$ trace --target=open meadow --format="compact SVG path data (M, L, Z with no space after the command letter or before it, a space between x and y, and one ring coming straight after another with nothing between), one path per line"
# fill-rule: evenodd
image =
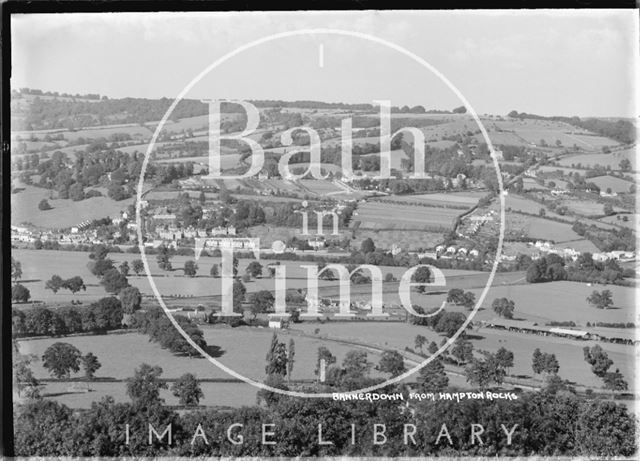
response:
M87 220L101 219L107 217L116 217L134 201L133 197L119 201L115 201L105 196L101 197L95 197L75 202L70 199L51 199L52 190L31 186L21 186L25 189L11 195L11 218L12 224L30 223L36 227L47 228L69 228ZM38 208L39 203L44 199L48 201L52 209L44 211Z
M583 168L593 168L596 164L605 167L609 166L613 170L617 170L620 168L619 164L624 159L629 159L634 170L636 167L636 151L633 147L629 149L621 150L606 154L601 152L599 153L578 154L561 158L558 162L560 165L569 167L572 165L580 166Z
M455 220L465 210L437 207L402 205L370 201L359 206L352 219L352 224L359 223L359 227L368 229L427 230L447 230L452 228Z

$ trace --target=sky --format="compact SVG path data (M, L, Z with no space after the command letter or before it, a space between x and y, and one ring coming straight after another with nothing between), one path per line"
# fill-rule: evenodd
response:
M315 100L356 103L389 100L392 105L422 105L429 109L450 109L464 104L461 95L480 114L505 114L512 110L543 115L637 117L638 10L515 10L508 12L422 11L166 13L38 14L12 16L12 88L26 87L69 93L97 93L111 97L175 98L182 94L187 98ZM315 32L273 38L273 35L316 28ZM252 42L268 37L267 41L249 46ZM223 57L225 61L203 72ZM373 41L354 32L384 41ZM330 34L326 29L347 32Z

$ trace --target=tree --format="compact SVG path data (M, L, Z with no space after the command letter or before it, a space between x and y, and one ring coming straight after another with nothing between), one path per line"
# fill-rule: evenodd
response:
M389 373L393 377L399 376L401 374L406 370L403 357L398 351L392 350L386 350L382 355L378 367L379 370L385 373Z
M12 287L11 292L11 298L13 302L27 302L31 298L30 291L26 287L21 284L17 284Z
M473 344L469 341L463 338L458 338L455 342L453 347L451 350L451 354L461 362L470 362L473 358Z
M614 213L613 207L610 203L606 203L603 207L603 211L604 215L609 216L613 215Z
M328 348L322 346L318 348L317 355L317 360L315 369L314 374L319 376L320 372L321 361L325 361L325 369L337 361L336 357L330 352Z
M628 384L621 373L620 373L618 368L615 372L608 372L604 374L603 379L606 389L617 390L628 390Z
M86 291L86 287L83 280L80 276L74 276L74 277L64 280L62 284L62 287L69 290L74 294L80 291Z
M214 278L220 277L219 276L219 265L214 263L211 268L210 272L210 276Z
M461 305L462 305L468 309L472 309L476 302L475 295L472 291L468 291L463 294L462 299Z
M159 268L166 271L171 271L172 269L170 258L171 259L170 249L163 245L159 247L157 256L156 257L158 264Z
M425 337L421 335L417 335L415 338L414 343L416 349L418 349L422 352L423 347L427 340Z
M492 306L493 310L500 316L509 319L513 319L513 314L515 307L514 301L508 299L503 297L504 298L498 298L493 301Z
M288 352L287 357L287 377L289 381L290 381L293 368L295 360L295 342L293 338L291 338L289 342Z
M20 262L12 257L11 258L11 279L16 283L19 281L22 276L23 272L22 271L22 267Z
M122 275L126 277L128 277L130 268L128 263L129 262L125 261L119 266L119 269Z
M631 164L630 160L628 158L624 158L619 162L619 166L621 170L626 172L631 170L632 165Z
M271 311L273 307L275 300L274 295L270 291L266 290L261 290L251 295L250 300L251 305L251 309L254 314L263 313Z
M44 211L51 210L52 208L52 207L46 199L42 199L39 203L38 207L40 209L38 210Z
M136 259L132 261L132 269L137 276L144 271L144 264L142 260L140 259Z
M609 368L613 365L613 361L609 358L607 353L602 349L600 345L596 345L590 348L585 346L583 349L584 359L591 367L592 372L598 377L603 378L606 374Z
M435 392L442 391L447 388L449 381L448 377L445 372L445 368L440 357L437 357L420 370L417 380L418 383L422 392Z
M123 312L127 314L133 314L140 308L141 304L142 297L140 292L137 287L126 287L121 290L118 295L122 306Z
M462 303L464 298L464 290L463 290L459 288L453 288L448 291L446 302L448 303L452 303L457 305Z
M201 191L199 195L198 200L201 206L204 206L206 201L206 196L204 192L205 191Z
M542 359L543 355L539 348L535 348L532 359L532 368L534 373L537 374L541 373L543 370L543 363Z
M467 110L465 106L460 106L455 108L451 111L455 114L463 114L467 112Z
M82 366L85 372L85 377L88 379L93 379L95 372L102 367L96 356L90 352L81 358Z
M276 332L274 332L269 350L266 357L267 364L265 370L267 376L274 374L280 375L284 377L287 373L287 362L288 356L285 344L278 341Z
M97 277L101 277L108 271L115 268L111 259L96 259L95 261L88 264L91 272Z
M428 283L432 281L432 276L431 272L429 268L425 266L420 266L415 272L412 278L414 282L419 283ZM416 288L419 293L424 293L426 289L424 286L421 285Z
M369 371L371 367L371 363L368 363L366 351L352 350L347 352L343 361L342 366L347 376L354 378L359 378L365 376Z
M466 319L465 315L459 312L444 312L439 318L434 328L435 332L444 333L448 337L452 337L462 326Z
M363 254L367 254L372 253L374 252L376 248L374 243L372 239L371 238L367 238L361 242L361 251Z
M234 279L233 284L233 311L239 313L242 309L242 304L244 300L246 292L246 288L242 282L238 279Z
M543 371L547 373L557 374L559 370L559 364L555 355L556 354L549 354L545 353L543 356Z
M586 299L589 304L594 306L599 309L606 309L610 307L613 303L612 296L612 292L607 289L600 292L594 290L590 296Z
M74 184L70 186L68 192L69 198L73 201L80 201L84 199L85 197L84 189L81 183L75 183Z
M47 289L52 290L55 295L61 288L62 288L64 280L58 275L57 274L52 276L52 278L45 283L45 289Z
M486 353L486 358L483 360L473 359L470 365L465 368L466 381L481 388L485 388L492 382L499 385L502 383L506 374L505 370L500 365L494 354Z
M122 289L128 287L129 285L127 278L118 271L117 269L113 268L105 272L100 283L104 286L105 290L109 293L118 293Z
M186 373L181 376L174 383L171 388L172 394L179 399L179 404L186 406L197 406L200 400L204 395L196 376L190 373Z
M143 362L134 372L134 376L126 379L127 394L131 399L135 407L150 408L163 403L165 401L160 398L160 390L168 388L167 384L159 379L163 371L161 367L157 366L152 366Z
M498 365L505 369L505 370L508 375L508 371L514 364L514 355L512 351L510 351L503 347L498 349L495 355Z
M187 260L184 265L184 275L188 277L195 277L198 269L198 267L194 261L192 260Z
M71 371L78 372L80 363L81 353L77 348L70 344L66 343L57 342L47 348L42 356L43 366L52 374L57 378L69 377Z
M429 344L428 348L428 352L432 355L436 353L437 352L439 348L437 344L433 341Z
M246 273L247 274L254 278L257 278L262 276L262 272L263 266L257 261L252 261L247 267L245 271Z

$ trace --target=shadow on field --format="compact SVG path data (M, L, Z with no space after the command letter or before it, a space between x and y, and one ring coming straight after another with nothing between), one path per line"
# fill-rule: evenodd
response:
M465 338L469 340L481 340L486 338L484 336L471 334L465 333Z
M217 358L220 357L225 354L226 351L222 350L220 346L212 345L207 345L204 349L207 353L207 354L213 358Z

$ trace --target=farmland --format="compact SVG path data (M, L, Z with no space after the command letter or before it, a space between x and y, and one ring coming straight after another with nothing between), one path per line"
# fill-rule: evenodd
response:
M379 230L379 231L360 228L354 231L357 239L351 241L353 249L358 249L361 241L367 238L371 238L379 249L391 249L395 245L406 251L416 251L420 249L432 248L439 244L442 240L442 232L434 232L410 230L397 230L391 231Z
M608 175L606 176L593 177L588 180L594 183L599 187L601 191L605 191L609 189L613 192L620 194L621 193L628 193L631 187L635 183Z
M529 238L547 240L558 242L577 240L582 239L579 235L571 229L571 224L557 222L536 217L516 215L517 214L507 214L506 219L506 231L517 236L528 236Z
M471 208L476 205L481 198L487 194L480 192L453 192L451 193L437 193L410 195L392 196L375 198L375 200L381 202L389 202L404 203L416 205L417 204L428 206L430 205L457 208Z
M88 253L50 250L12 250L12 256L21 262L23 271L21 283L29 289L33 300L45 300L50 303L67 303L74 299L89 303L108 295L87 266L89 262ZM194 258L186 256L174 256L171 260L174 271L163 271L159 268L155 255L148 255L148 262L155 283L163 297L169 298L173 296L209 298L219 296L221 288L220 280L211 278L209 274L212 264L220 264L220 258L203 257L198 260L198 275L192 278L183 276L184 262ZM83 278L88 290L73 295L64 289L56 294L44 289L45 283L54 273L64 278L69 278L77 275ZM488 273L452 270L442 270L453 286L470 287L482 287L486 282ZM287 288L295 289L306 288L306 270L300 267L305 262L299 261L282 261L281 264L287 268ZM273 291L275 287L275 280L265 276L245 283L248 293L265 289ZM129 275L129 282L145 295L153 296L149 282L145 274L139 276ZM124 261L131 263L134 259L138 259L141 255L126 253L111 253L108 257L113 260L116 267ZM397 282L385 284L385 303L397 303ZM402 267L384 267L380 268L383 274L390 272L398 279L406 269ZM337 288L340 282L319 280L319 289L328 288ZM242 273L251 260L247 259L239 259L239 273ZM498 279L514 277L521 280L523 274L515 273L502 274ZM267 265L275 260L264 260L262 264ZM369 285L363 285L363 291L370 290ZM355 286L352 291L357 291Z
M456 209L422 206L400 205L370 201L358 207L352 218L352 223L360 223L358 228L371 229L424 230L446 230L451 229L455 220L463 211Z
M560 165L570 167L571 165L580 166L583 168L593 168L596 164L605 167L609 166L613 170L620 169L619 164L621 160L626 159L630 160L634 170L636 167L635 149L631 148L606 154L604 153L580 154L563 157L558 162Z
M50 199L51 191L33 186L23 186L24 190L11 195L11 215L12 223L17 224L28 222L37 227L48 228L67 228L79 224L83 221L117 216L123 210L133 203L134 198L125 199L117 202L107 197L94 197L76 202L69 199ZM47 200L53 209L45 211L38 210L38 205L43 198Z

